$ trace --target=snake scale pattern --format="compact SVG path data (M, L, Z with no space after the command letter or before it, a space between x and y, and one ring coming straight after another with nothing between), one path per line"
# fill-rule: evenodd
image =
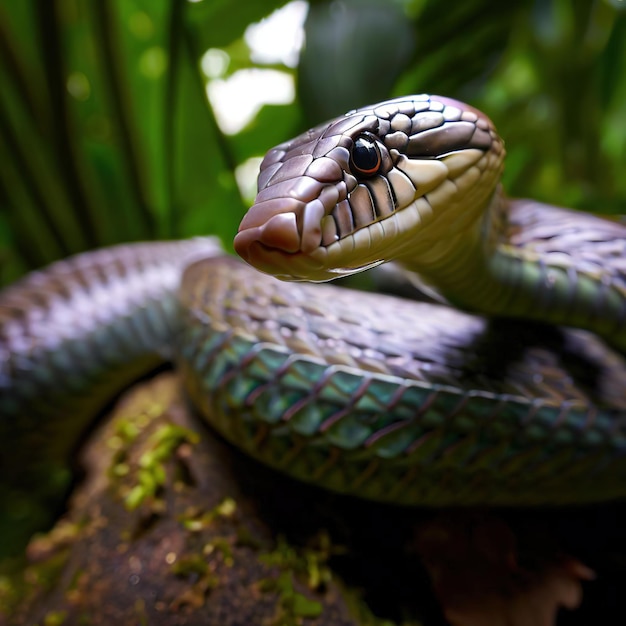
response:
M225 255L214 239L132 244L84 253L31 274L0 294L0 464L9 489L22 489L63 467L90 419L114 391L162 360L173 360L195 407L220 434L250 455L297 478L338 492L408 505L540 505L602 501L626 496L626 237L626 227L614 221L525 200L507 200L499 185L505 149L490 120L471 106L436 96L412 96L353 111L269 151L261 167L258 198L243 220L234 245L247 264ZM399 262L446 303L434 304L314 284L390 260Z

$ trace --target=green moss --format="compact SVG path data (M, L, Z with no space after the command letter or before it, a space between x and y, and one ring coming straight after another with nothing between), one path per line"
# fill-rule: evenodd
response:
M119 448L109 473L113 478L131 478L131 484L126 486L127 490L123 500L128 510L134 510L143 504L147 499L156 497L160 488L166 483L166 464L180 445L184 443L195 444L200 440L198 434L191 430L171 423L167 423L160 426L148 437L144 445L145 449L141 454L135 468L129 463L127 454L123 448Z
M197 554L193 554L191 555L186 555L179 558L172 566L172 572L177 576L185 577L194 574L201 576L205 574L208 569L208 565L205 559L201 556Z
M66 548L52 553L47 558L35 564L29 565L21 558L10 561L5 560L0 571L0 623L4 623L1 618L12 616L16 614L25 607L29 606L37 596L46 594L56 583L66 563L69 552Z
M259 560L269 566L279 568L282 572L275 578L268 578L259 582L259 590L269 592L277 592L279 596L279 607L278 612L271 626L297 626L303 618L317 618L322 614L323 604L296 590L294 580L299 579L311 592L322 592L333 577L327 563L329 556L345 550L333 545L326 531L322 531L304 548L296 548L280 537L275 549L260 556Z
M197 444L199 440L199 435L190 429L170 423L161 425L150 437L148 443L149 449L144 452L140 458L139 465L143 468L150 469L169 459L173 451L184 442L193 444Z
M308 587L316 591L332 580L332 574L326 563L331 555L344 552L344 548L333 545L326 531L321 531L311 543L311 547L297 549L288 544L283 538L279 538L276 548L272 551L260 556L260 560L268 565L291 571L304 578Z
M61 626L64 624L67 617L67 611L52 611L47 613L45 617L43 622L44 626Z
M195 554L181 556L172 566L172 572L179 577L197 579L191 586L184 591L173 601L172 606L177 609L186 606L199 607L203 606L207 595L210 591L218 586L220 580L203 556Z
M277 592L279 595L279 603L277 613L274 619L269 626L298 626L301 622L301 618L313 618L318 617L322 614L323 608L321 603L311 599L299 592L294 588L293 575L290 571L283 571L277 578L269 579L265 579L259 583L259 590L267 592Z
M237 504L234 499L227 497L222 500L218 505L207 511L197 507L189 507L179 519L185 529L194 532L199 532L212 525L215 520L219 518L231 518L237 513Z

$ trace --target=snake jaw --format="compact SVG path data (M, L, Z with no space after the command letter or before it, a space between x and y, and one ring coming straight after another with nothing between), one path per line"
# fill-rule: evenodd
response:
M484 207L485 197L490 196L499 178L504 150L490 120L476 109L451 99L426 96L413 96L355 110L336 120L319 126L269 151L262 163L258 181L259 190L254 204L242 221L234 243L235 250L249 263L262 271L292 280L327 280L422 249L426 251L433 242L471 222Z

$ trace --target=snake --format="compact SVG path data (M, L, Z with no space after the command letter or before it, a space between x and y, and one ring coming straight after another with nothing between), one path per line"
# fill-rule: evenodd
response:
M84 252L29 274L0 293L0 447L3 481L16 489L58 477L90 422L112 394L163 361L172 361L195 410L220 436L255 459L295 478L341 494L408 506L534 506L592 503L625 497L626 484L626 227L617 220L505 195L501 183L506 150L489 117L469 105L441 96L415 94L356 109L269 150L261 164L256 199L242 220L233 245L242 260L226 253L215 238L133 243ZM424 300L360 291L326 282L391 261L434 297Z

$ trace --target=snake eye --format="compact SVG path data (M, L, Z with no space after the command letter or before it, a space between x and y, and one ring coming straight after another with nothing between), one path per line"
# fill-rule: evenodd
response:
M351 164L356 173L366 177L371 176L377 173L382 163L382 158L379 147L374 139L367 136L360 136L354 141L351 153Z

